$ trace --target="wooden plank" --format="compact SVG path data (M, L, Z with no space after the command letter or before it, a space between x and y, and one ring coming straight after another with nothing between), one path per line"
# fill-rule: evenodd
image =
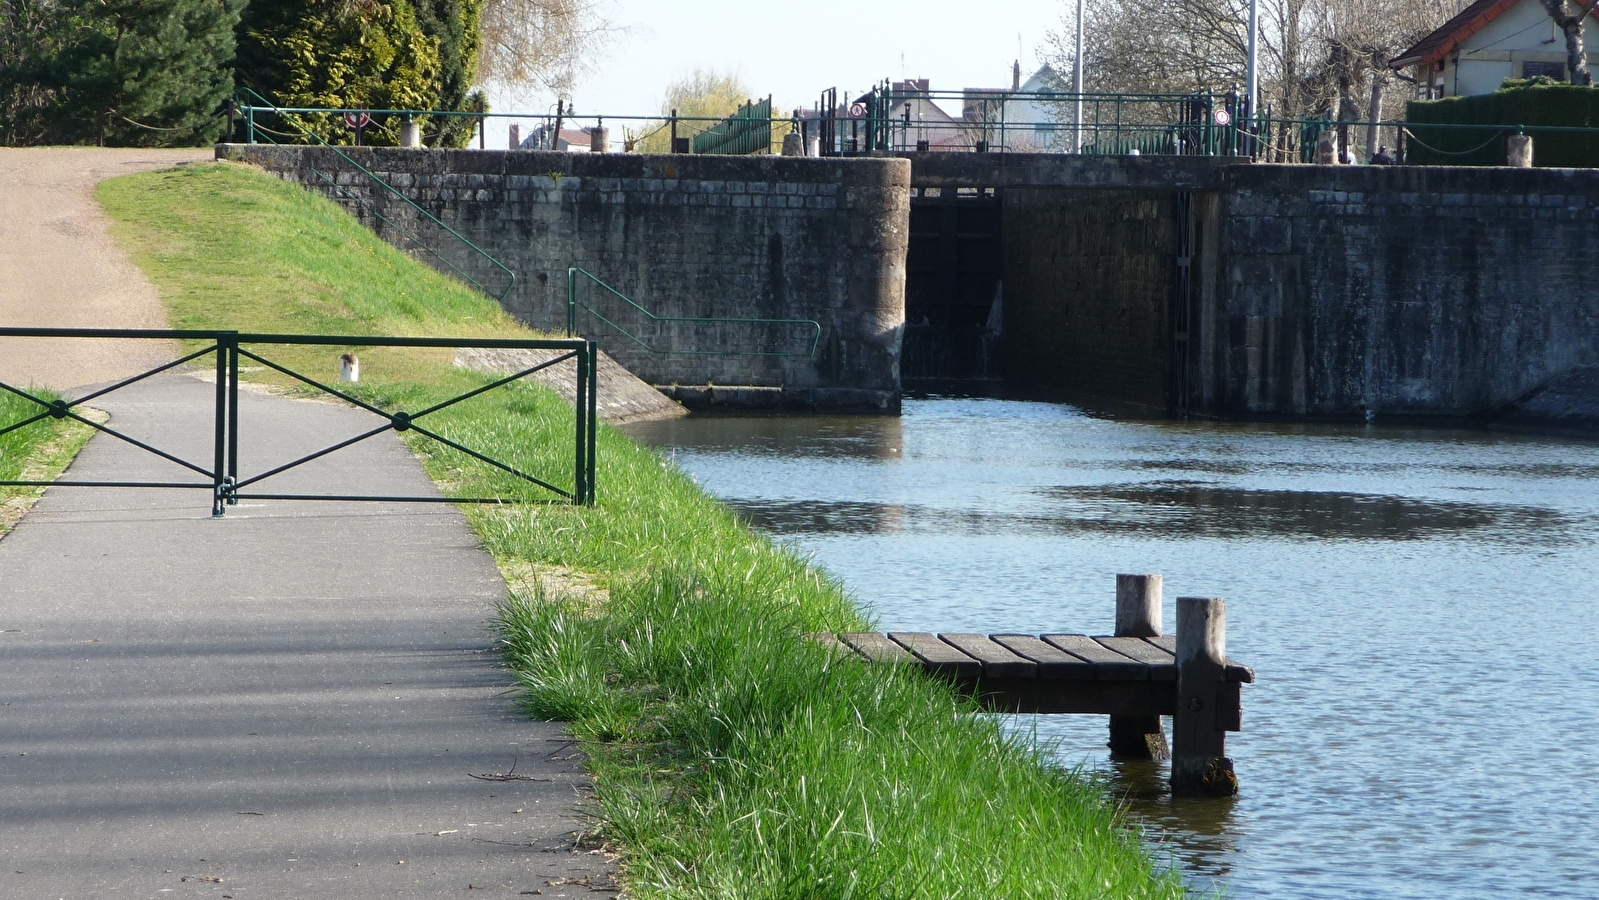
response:
M860 653L870 661L876 663L913 664L919 661L898 644L888 639L885 635L878 633L845 633L838 635L839 639Z
M1161 649L1148 643L1141 637L1094 637L1095 641L1108 649L1145 664L1150 667L1149 676L1151 680L1175 682L1177 675L1175 657Z
M985 709L996 712L1032 714L1096 714L1114 716L1148 716L1173 715L1178 697L1171 683L1139 681L1050 680L1035 678L980 678L954 681L955 688L979 699Z
M1038 665L981 634L959 633L945 633L939 635L940 639L981 663L983 678L1029 678L1036 677Z
M859 657L858 651L841 641L834 633L808 633L807 638L840 655L850 657Z
M1106 647L1087 636L1068 634L1047 634L1041 636L1043 640L1062 650L1084 659L1093 664L1096 680L1150 680L1150 667Z
M995 634L990 637L997 643L1037 664L1036 677L1045 680L1062 680L1091 681L1095 677L1092 663L1063 651L1033 635L1013 634Z
M1256 673L1252 668L1229 658L1226 664L1226 681L1251 684L1256 682ZM1144 638L1147 642L1175 656L1176 648L1176 636L1160 636L1156 637Z
M980 662L939 639L935 634L894 632L886 636L904 647L923 663L923 667L930 673L961 678L975 678L981 674L982 666Z

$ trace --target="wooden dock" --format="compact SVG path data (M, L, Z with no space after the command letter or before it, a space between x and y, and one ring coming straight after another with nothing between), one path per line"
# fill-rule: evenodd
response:
M1178 598L1176 637L1161 635L1161 577L1157 575L1119 575L1116 634L1108 636L1056 633L1039 634L924 633L908 632L820 634L812 637L842 653L874 663L916 666L978 699L987 710L1006 713L1095 714L1110 716L1110 750L1119 757L1165 756L1167 746L1159 717L1173 717L1171 782L1175 793L1191 795L1231 795L1237 792L1237 780L1225 751L1225 733L1242 729L1241 686L1255 682L1254 670L1225 656L1225 601L1214 598Z

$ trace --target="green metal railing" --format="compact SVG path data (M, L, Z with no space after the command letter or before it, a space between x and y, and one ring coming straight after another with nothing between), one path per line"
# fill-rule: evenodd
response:
M250 144L256 144L260 138L273 145L280 144L271 134L256 122L256 112L269 111L300 130L301 134L330 151L392 196L397 198L494 267L505 274L507 282L503 290L497 293L389 217L382 215L373 204L339 184L336 177L313 166L309 167L314 174L343 197L361 206L373 216L401 234L416 247L428 253L450 270L485 294L503 302L517 284L516 274L496 258L435 216L397 188L324 139L298 118L300 114L310 112L329 112L322 110L287 109L272 106L266 98L249 88L241 88L239 94L253 96L266 106L242 105L238 106L245 114Z
M597 430L597 345L583 340L452 338L248 333L220 330L163 330L0 327L0 338L183 341L200 344L200 348L178 359L70 399L49 401L28 389L0 381L0 389L34 403L40 411L17 422L0 424L0 436L48 418L72 420L183 468L189 480L5 480L0 486L191 489L211 492L213 517L242 500L344 501L484 504L552 502L592 505L595 501ZM292 369L264 355L268 348L295 345L337 347L472 348L545 351L547 359L422 409L403 411L383 409L351 392ZM492 468L555 498L530 498L511 493L482 497L361 495L260 492L261 483L356 444L389 432L417 434ZM488 392L505 387L570 360L576 364L571 488L564 487L564 476L533 474L461 443L424 418ZM376 417L374 427L293 460L250 474L240 475L240 359L269 368ZM210 465L184 458L75 411L86 403L206 356L213 356L216 379Z
M819 347L822 330L819 322L803 319L660 316L650 311L588 271L572 266L568 271L568 337L577 336L579 311L582 310L644 350L658 355L796 357L814 358ZM682 350L658 346L645 336L641 336L578 298L580 278L620 301L626 311L652 325L663 324L714 327L738 326L765 329L795 329L790 339L804 332L797 343L809 343L805 350L783 351L769 348L781 342L774 340L755 349L731 349L725 346L709 349Z
M713 127L692 137L692 152L696 154L744 155L770 151L772 143L772 100L770 96L761 102L750 101Z

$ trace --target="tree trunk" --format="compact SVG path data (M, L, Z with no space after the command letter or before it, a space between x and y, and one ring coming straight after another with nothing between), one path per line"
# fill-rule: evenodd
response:
M1582 16L1568 17L1566 22L1560 23L1566 39L1566 48L1568 55L1569 80L1572 85L1591 85L1592 77L1587 67L1582 28Z
M1583 35L1583 22L1593 1L1586 4L1573 0L1577 8L1577 15L1570 15L1566 9L1566 0L1540 0L1552 19L1562 31L1566 39L1567 61L1570 84L1586 86L1592 84L1592 78L1587 66Z
M1335 117L1339 123L1338 130L1338 164L1347 163L1352 147L1348 122L1358 121L1360 114L1354 95L1352 56L1345 47L1339 46L1337 56L1338 109Z
M1369 118L1373 123L1381 121L1382 113L1383 93L1386 80L1383 73L1382 60L1373 60L1379 64L1374 66L1369 111ZM1366 143L1366 151L1368 159L1373 158L1377 154L1380 136L1380 127L1374 124L1368 128Z

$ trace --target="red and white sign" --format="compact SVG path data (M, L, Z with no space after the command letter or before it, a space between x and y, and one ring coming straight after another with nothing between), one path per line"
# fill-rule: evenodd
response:
M849 113L852 118L861 118L865 116L866 112L866 105L861 102L855 102L850 107Z
M1224 108L1217 108L1214 113L1214 121L1219 126L1227 126L1231 121L1231 114Z
M371 115L365 111L352 111L345 112L343 117L347 125L350 129L357 130L363 129L369 125L371 121Z

